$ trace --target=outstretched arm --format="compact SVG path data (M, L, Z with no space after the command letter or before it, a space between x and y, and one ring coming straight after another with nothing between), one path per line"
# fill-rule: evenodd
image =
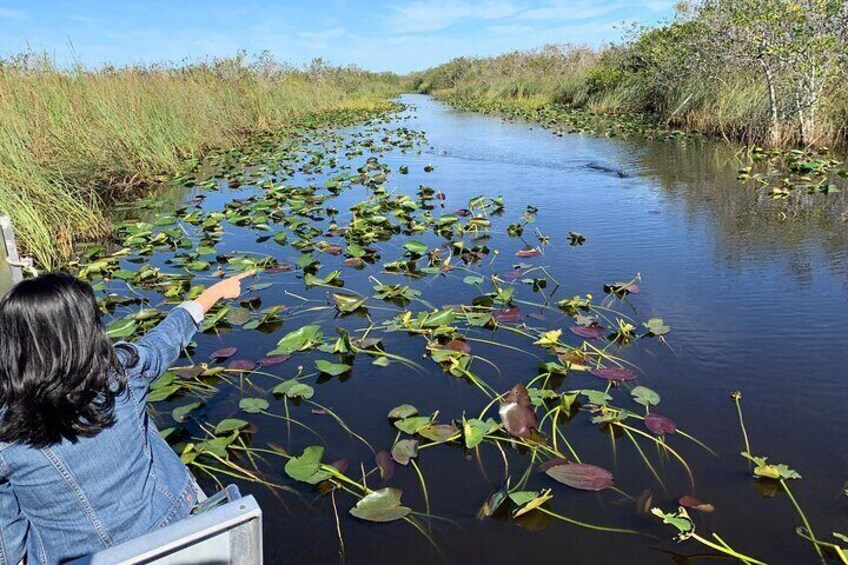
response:
M176 308L160 323L134 344L139 354L143 378L149 383L163 374L179 356L181 350L188 344L202 322L205 314L221 300L235 298L241 294L241 281L255 273L251 270L224 280L205 290L197 299L182 304Z

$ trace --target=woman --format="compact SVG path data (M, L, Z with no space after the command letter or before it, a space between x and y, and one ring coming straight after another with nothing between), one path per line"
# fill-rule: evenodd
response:
M0 565L17 564L25 555L28 563L53 564L93 553L188 517L200 491L189 470L162 438L146 412L147 387L173 363L198 329L205 313L221 299L235 298L241 293L240 280L254 273L248 272L215 284L194 300L177 306L161 323L134 344L120 343L113 346L102 327L93 290L88 284L65 274L50 274L23 281L0 301Z

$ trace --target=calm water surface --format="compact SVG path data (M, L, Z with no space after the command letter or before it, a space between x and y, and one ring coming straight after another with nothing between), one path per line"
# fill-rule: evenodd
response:
M396 125L426 131L428 148L420 154L393 152L379 158L394 170L408 164L409 175L392 175L388 187L413 195L421 183L445 192L447 211L466 206L470 197L502 195L507 205L501 229L532 204L540 209L534 227L552 239L542 263L561 284L555 300L586 292L602 295L602 283L642 276L642 292L631 299L640 320L659 315L672 327L665 347L656 340L642 340L621 354L640 369L640 382L662 394L661 411L717 451L717 458L690 444L675 441L695 472L696 496L715 505L715 513L697 516L699 531L717 531L736 549L774 563L814 563L816 554L792 532L799 522L785 494L757 485L739 454L742 444L731 391L740 389L753 450L794 467L805 477L792 486L820 536L848 531L848 498L840 494L848 477L848 255L844 197L811 199L785 217L778 206L734 180L738 166L730 150L712 144L632 141L573 135L557 137L535 125L456 111L421 95L403 98L413 106ZM634 528L659 537L614 535L589 531L539 516L520 522L475 519L478 507L502 480L503 467L497 450L483 450L482 466L461 449L444 446L423 451L419 463L428 484L433 513L449 520L432 523L441 555L407 524L368 524L343 516L346 562L467 563L506 564L563 561L578 563L676 563L671 553L699 554L699 546L672 544L670 531L616 495L576 492L538 475L531 478L530 488L554 488L553 509L588 522ZM377 368L358 358L351 377L318 382L315 399L337 411L349 425L379 449L390 449L396 433L384 416L392 407L408 401L426 414L439 409L443 420L477 413L487 402L478 389L443 373L430 360L421 361L427 371L418 374L397 364ZM274 478L294 487L300 496L242 484L242 490L256 495L264 511L267 562L337 563L339 559L331 501L285 479L279 462ZM691 491L677 464L647 449L666 482L667 494L657 485L628 442L615 447L583 416L568 429L582 459L613 470L619 487L636 496L648 487L654 490L654 503L672 510L678 497ZM475 344L475 352L498 367L477 364L478 374L499 391L535 376L541 351L517 353ZM298 416L325 436L329 461L346 455L356 470L359 460L371 466L371 454L326 418L300 406ZM200 340L200 356L224 344L240 346L240 357L259 358L282 336L304 322L294 319L276 333L238 332ZM468 302L476 293L456 275L438 282L427 278L411 282L434 305ZM274 440L296 453L317 440L296 432L289 441L281 421L260 417L255 445ZM256 243L256 233L236 229L222 243L221 249L281 254L274 242ZM391 484L404 490L404 503L419 510L424 504L413 470L399 467ZM293 274L263 293L264 306L295 301L281 294L280 287L302 294L304 282ZM507 271L521 242L496 234L488 245L502 250L491 268ZM386 349L418 359L424 343L402 335L387 335ZM369 272L345 271L346 288L370 294ZM322 354L302 353L274 371L288 378L299 364L309 367ZM222 394L210 403L210 413L219 418L237 414L231 397ZM205 206L217 210L236 195L250 195L254 189L210 193ZM359 187L331 202L343 212L366 193ZM561 390L598 384L593 376L571 375ZM565 327L569 319L547 313L545 322L528 321L536 326ZM488 337L527 349L527 342L500 331ZM401 256L398 242L381 246L383 262ZM582 248L567 245L568 231L582 232L588 239ZM517 479L528 460L517 455L510 459ZM384 282L407 282L399 276L377 275ZM323 320L328 334L336 323L329 314ZM353 503L349 498L339 498L342 513ZM439 238L423 236L425 243L439 245ZM297 257L287 248L281 262ZM322 257L324 273L335 267Z

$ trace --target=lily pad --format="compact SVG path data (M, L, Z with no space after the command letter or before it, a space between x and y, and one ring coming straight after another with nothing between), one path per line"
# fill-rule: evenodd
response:
M394 408L389 412L387 417L390 419L402 419L407 418L418 415L419 412L417 408L411 405L407 404L403 404Z
M332 473L322 468L321 461L325 449L321 446L311 446L306 448L301 456L292 458L287 461L284 469L287 475L293 479L313 485L328 479L332 477Z
M250 424L246 421L241 419L229 418L218 423L215 428L215 434L223 434L242 429Z
M644 422L646 427L654 434L662 436L675 433L677 429L675 422L669 418L655 413L650 413L645 416Z
M380 451L375 454L375 461L380 472L381 479L388 482L394 475L394 462L392 458L392 455L385 451Z
M271 355L260 358L257 362L258 365L264 367L269 367L281 364L292 357L289 355Z
M333 376L337 376L348 372L351 368L351 366L343 363L335 363L325 360L315 360L315 367L321 372Z
M391 451L392 458L398 463L405 466L412 459L418 456L418 441L414 439L401 439L396 442Z
M243 411L249 413L260 413L269 408L269 403L266 399L252 397L254 398L243 398L239 403L239 408Z
M239 350L235 347L225 347L215 351L209 355L209 359L218 361L225 360L233 356Z
M570 326L569 331L574 334L585 339L600 339L604 336L605 332L604 328L597 326Z
M548 467L544 472L556 481L576 489L590 491L600 491L610 487L614 484L613 475L608 471L604 469L593 465L581 463L566 463Z
M289 398L300 398L309 399L313 397L315 392L313 387L304 383L302 383L294 379L293 379L282 382L271 391L275 394L284 395Z
M631 395L635 402L644 406L655 406L659 404L661 400L661 398L659 394L653 390L647 387L639 385L635 387L631 390Z
M611 381L618 382L631 381L636 379L635 375L629 368L615 366L612 367L593 370L593 374L598 377Z
M374 522L389 522L404 518L411 513L411 509L407 507L402 506L400 502L402 494L401 490L392 487L388 487L370 493L360 500L349 512L354 516L361 519Z

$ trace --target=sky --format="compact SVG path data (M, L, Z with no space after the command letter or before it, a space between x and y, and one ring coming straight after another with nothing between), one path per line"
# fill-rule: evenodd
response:
M231 56L241 49L254 53L268 49L277 59L301 65L319 57L338 65L354 64L370 70L406 73L439 64L457 56L485 56L552 43L569 43L599 46L620 38L621 24L636 21L650 25L671 18L674 0L309 0L266 2L251 0L231 1L93 0L0 0L0 57L30 49L46 52L60 63L80 62L92 68L108 63L117 65L195 60L208 56Z

